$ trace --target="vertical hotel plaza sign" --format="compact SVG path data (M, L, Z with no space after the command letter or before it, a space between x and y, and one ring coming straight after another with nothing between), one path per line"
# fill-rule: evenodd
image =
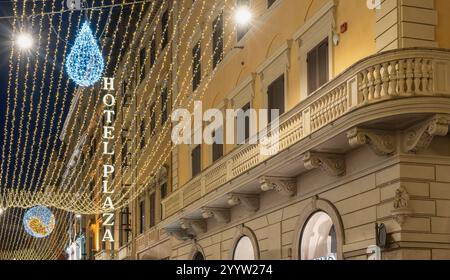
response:
M102 99L104 108L103 111L103 120L104 118L102 133L102 141L103 143L102 154L105 159L102 171L102 178L101 191L103 196L102 215L102 227L104 227L104 233L102 237L102 242L114 242L114 237L113 233L114 227L114 223L115 207L112 198L114 193L114 189L112 185L110 185L114 177L115 170L115 166L111 164L105 164L112 161L107 160L107 157L111 158L115 153L112 143L115 137L114 128L115 112L114 110L116 102L114 94L114 78L103 78L103 90L105 93Z

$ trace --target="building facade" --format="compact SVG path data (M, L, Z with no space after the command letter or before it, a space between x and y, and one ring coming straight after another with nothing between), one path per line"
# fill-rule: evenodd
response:
M131 202L116 211L115 243L101 244L101 216L85 217L86 242L96 259L195 259L217 260L240 259L450 259L450 139L448 135L450 116L450 3L446 0L384 0L377 6L376 1L354 0L325 0L309 1L287 0L229 0L199 1L161 1L159 6L146 14L150 23L138 26L139 41L129 44L132 55L123 57L114 76L118 106L116 113L116 162L115 187L129 196ZM170 112L181 107L192 109L193 100L201 100L203 109L276 109L280 110L279 151L271 156L261 154L262 144L172 144ZM234 14L240 6L247 6L253 16L250 25L235 27ZM94 165L93 184L101 184L99 164ZM246 131L246 138L252 138L252 131Z

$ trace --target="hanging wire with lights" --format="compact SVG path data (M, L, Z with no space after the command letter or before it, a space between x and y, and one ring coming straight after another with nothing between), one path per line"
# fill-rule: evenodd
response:
M134 97L139 89L134 84L133 72L141 72L145 69L140 63L139 59L133 54L135 46L141 47L148 43L139 34L143 31L152 33L152 39L159 33L158 26L164 9L153 1L152 5L155 9L150 12L144 10L143 5L137 5L142 7L136 25L125 24L126 29L132 36L134 43L129 44L122 38L112 36L112 43L120 43L120 65L110 58L111 53L105 56L103 63L104 70L112 65L114 77L122 77L116 80L120 83L127 79L127 88L132 94L132 101L139 105L134 109L127 107L124 111L123 118L130 118L133 125L137 123L136 112L148 111L151 107L150 97L154 100L158 106L166 106L169 102L175 87L180 86L179 94L174 98L174 104L182 104L180 100L193 100L192 96L201 98L205 92L209 81L216 74L216 69L212 70L205 78L203 88L190 96L189 81L191 70L197 73L198 69L192 69L190 49L186 48L183 54L180 42L191 43L195 40L194 36L184 37L189 31L190 22L194 26L199 26L202 21L210 22L214 14L213 8L217 7L217 1L195 1L193 4L201 16L191 17L193 9L189 9L186 16L185 8L190 1L186 0L178 1L174 0L173 3L179 3L181 8L179 14L175 17L171 17L175 13L172 6L169 10L169 21L173 21L175 30L179 28L178 32L173 32L169 39L169 45L174 46L175 50L172 55L168 48L157 47L156 56L164 67L152 66L146 74L147 78L139 90L148 93L149 99L139 103ZM9 174L2 174L1 184L8 187L2 189L1 196L6 198L8 211L20 207L28 208L39 204L45 206L85 214L99 213L99 203L90 196L98 191L88 188L88 174L94 170L102 159L100 155L100 143L94 143L92 138L88 138L85 147L94 146L95 157L91 160L85 161L78 159L77 166L86 166L77 170L69 176L69 180L62 186L52 183L58 181L63 175L66 165L62 164L55 165L54 168L34 168L32 159L26 164L22 176L21 164L14 164L14 174L19 173L13 181L7 179ZM154 177L147 172L150 162L156 163L149 167L156 171L163 166L173 147L163 146L163 137L167 136L170 126L167 121L161 128L164 133L158 134L154 140L155 146L150 145L150 138L145 139L145 148L151 148L148 162L140 166L136 164L130 169L139 176L132 179L134 190L129 189L117 193L116 198L120 205L124 205L147 188L148 184L137 184L137 180L148 182ZM86 88L80 83L81 87L76 90L79 95L79 100L74 106L73 116L74 120L80 119L81 123L69 124L67 131L68 147L80 141L83 135L80 131L98 132L101 128L97 112L100 108L98 99L91 94L82 94L87 92L94 93L94 88ZM40 130L40 137L36 132L28 136L33 140L31 147L42 151L51 158L56 158L66 164L70 158L70 149L52 149L52 145ZM49 119L48 127L56 126L58 131L62 131L59 125L63 118L58 110L44 109L44 114L38 115L37 120L47 123ZM61 76L50 79L59 96L64 100L65 96L71 97L69 83ZM209 38L203 51L201 57L208 69L211 65L211 57L208 49L211 38L202 29L200 38ZM167 84L169 94L162 98L154 84ZM91 31L92 36L96 42L98 54L102 54L105 43L101 41L97 42L93 34L99 34ZM126 131L125 135L135 144L139 138L138 133L133 135L131 131ZM62 231L56 229L50 237L56 242L62 238ZM94 109L94 116L91 121L90 114L83 110L83 106ZM37 186L30 186L34 182L40 178L47 183ZM26 250L22 250L21 257L36 257ZM16 100L17 95L10 93L12 104L20 105ZM51 255L48 249L44 249L38 253L47 257ZM151 16L140 19L143 12L155 15L150 21ZM123 145L118 140L117 147L120 152L116 155L120 157ZM26 178L25 188L19 187L22 177ZM155 113L158 124L162 117L161 112ZM53 68L47 74L53 78L53 69L57 72L59 68ZM40 93L48 90L48 86L36 87L41 89ZM2 170L12 167L10 159ZM182 18L189 18L188 23L180 24ZM145 131L150 130L150 122L146 122ZM16 131L21 126L6 126ZM17 85L18 79L12 78L12 84ZM28 147L26 139L20 147ZM65 56L67 64L70 60L70 54ZM225 49L230 45L233 40L228 40ZM162 32L169 29L168 22ZM123 123L117 123L119 129L123 127ZM49 103L42 102L42 106L48 106ZM34 239L30 244L39 244ZM16 114L9 112L12 119ZM14 139L11 132L8 139ZM85 69L84 73L94 73ZM13 78L13 72L10 67L10 74ZM136 151L131 155L137 158ZM116 186L121 185L117 178ZM107 27L113 23L108 20ZM47 48L46 56L51 52ZM14 60L21 59L14 55ZM118 105L124 102L121 98ZM20 240L13 237L12 241ZM143 163L141 158L137 163ZM150 58L147 54L145 61ZM59 106L52 103L50 106ZM35 75L29 75L28 79ZM231 1L225 0L226 4ZM34 144L35 138L38 143ZM14 220L10 222L16 224Z

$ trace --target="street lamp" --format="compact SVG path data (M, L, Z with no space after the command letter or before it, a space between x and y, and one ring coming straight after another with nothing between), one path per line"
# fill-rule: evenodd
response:
M252 18L252 14L248 6L246 5L245 5L237 7L235 14L235 20L238 25L242 27L243 26L247 26L250 22Z
M22 32L16 36L15 41L18 48L25 51L31 49L33 45L33 40L32 35L26 32Z

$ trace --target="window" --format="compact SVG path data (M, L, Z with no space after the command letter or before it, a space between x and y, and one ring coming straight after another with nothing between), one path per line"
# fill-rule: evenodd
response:
M267 1L268 5L268 9L269 8L278 0L269 0Z
M145 118L142 118L140 124L140 148L143 149L144 149L145 145L146 145L145 130Z
M139 215L140 219L139 228L139 233L144 233L145 225L145 202L143 199L139 204Z
M129 241L130 223L130 214L129 209L130 208L126 207L121 211L121 227L119 233L119 239L120 247L124 246Z
M244 236L240 238L241 239L237 242L233 255L233 260L255 260L255 253L254 251L255 249L250 238L248 236Z
M150 228L154 227L156 224L156 204L156 193L154 192L150 194L150 216L149 214L150 219L149 222Z
M143 47L140 51L139 55L140 67L140 71L139 75L140 79L139 82L142 83L145 78L146 74L145 59L146 53L146 49L144 48Z
M201 171L201 145L198 145L192 150L191 155L191 161L192 173L192 177L194 177L198 175Z
M168 118L168 98L167 87L165 87L161 92L161 123L163 126L166 122Z
M161 20L161 41L162 49L163 49L167 46L169 39L169 12L167 9L163 14Z
M128 85L128 82L126 81L125 80L122 84L122 96L125 96L126 94L127 89Z
M212 136L214 140L214 142L212 146L212 150L213 162L214 162L220 159L223 155L223 151L224 147L223 142L223 129L222 127L220 128L214 132Z
M223 35L224 31L223 24L223 13L221 13L213 22L213 68L217 68L215 67L222 61L223 57L224 40Z
M240 132L239 130L238 132L238 136L237 143L242 144L246 143L246 142L250 137L250 122L251 114L250 109L251 111L251 107L250 103L248 103L241 108L244 113L245 119L244 124L245 126L243 135L244 137L242 140L242 136Z
M311 94L327 82L329 77L328 52L328 39L326 39L317 46L307 53L307 72L308 94Z
M193 260L195 260L200 261L205 260L204 255L200 252L196 252L193 258Z
M150 44L150 63L151 67L153 67L156 61L156 41L154 37L153 36Z
M161 201L167 197L168 190L167 189L167 183L163 183L160 187L160 201L163 202ZM163 208L162 203L160 203L160 208L161 220L163 220L163 214L162 210Z
M162 201L165 197L166 198L168 190L167 192L167 183L163 183L160 188L161 195L161 199Z
M335 260L337 257L337 243L335 227L330 217L327 213L320 211L312 215L308 220L303 230L301 237L300 255L302 260L315 260L319 259L330 260Z
M268 119L270 123L272 121L272 117L271 110L276 109L280 110L279 111L279 115L282 115L285 111L285 83L284 74L278 78L273 82L269 85L267 95L268 93L268 108L269 110L268 115L269 113Z
M246 35L250 28L250 25L245 25L247 26L238 26L237 29L237 40L238 42ZM250 0L237 0L237 7L249 7L250 9Z
M202 73L201 72L201 41L200 41L198 42L197 42L192 51L192 59L193 63L192 68L192 76L193 92L197 89L201 82Z
M155 113L156 108L155 103L152 103L150 107L150 129L151 135L153 135L155 131L156 127L156 111Z

